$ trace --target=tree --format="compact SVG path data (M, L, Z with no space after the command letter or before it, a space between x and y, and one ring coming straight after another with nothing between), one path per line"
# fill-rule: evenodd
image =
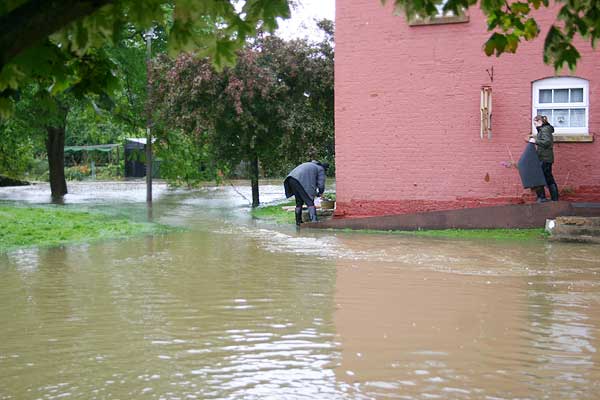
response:
M0 180L3 175L12 178L22 178L30 162L33 158L33 152L34 144L31 138L17 134L18 126L12 121L0 121Z
M218 165L233 168L243 161L249 166L253 194L252 205L259 205L258 179L260 162L266 170L280 172L309 157L328 153L333 158L333 48L330 35L326 43L312 44L305 40L285 41L274 36L262 35L239 52L236 66L219 71L212 67L208 60L195 58L188 54L181 56L175 61L160 57L152 75L158 77L154 83L153 109L157 110L155 121L159 127L158 142L162 144L165 133L175 129L192 138L196 146L204 146ZM328 25L332 34L333 25L331 21Z
M217 158L227 160L233 163L244 161L248 163L252 190L252 207L259 206L259 159L265 160L275 152L288 128L286 124L286 99L289 89L268 66L261 62L260 43L241 51L237 65L233 68L226 69L222 75L223 94L217 108L215 132L212 142Z
M247 0L239 11L235 7L235 0L76 0L7 0L0 3L0 111L5 117L11 106L11 95L30 78L41 75L51 81L55 92L66 89L73 80L74 76L62 74L59 58L55 58L56 52L41 51L49 45L82 57L100 48L118 41L125 25L130 24L144 31L155 24L167 27L169 49L172 53L194 49L211 58L216 65L221 66L232 63L235 58L235 51L243 45L247 39L255 34L259 26L271 31L277 26L276 17L289 17L288 0Z
M68 114L77 102L88 102L92 99L106 97L108 92L116 87L117 82L112 72L113 64L104 51L99 50L89 53L82 57L77 57L65 50L56 47L49 43L42 49L49 53L53 53L53 59L61 61L62 74L79 78L66 89L53 93L52 83L48 78L41 76L29 80L29 85L20 89L15 113L12 119L19 127L13 131L29 137L45 137L45 147L48 159L50 188L53 201L60 201L63 195L67 193L67 187L64 172L64 149Z
M273 37L263 43L262 61L269 64L289 89L285 106L288 111L288 133L284 135L280 146L270 159L264 160L263 167L271 176L283 176L298 164L312 159L326 161L332 166L329 172L334 172L335 149L334 144L334 49L333 45L334 25L330 20L317 21L317 26L326 34L321 42L315 43L302 39L286 41Z
M64 0L8 0L0 3L0 117L9 115L22 87L29 84L36 88L36 97L42 97L53 112L46 126L51 189L53 198L60 198L67 190L61 163L64 158L63 150L68 109L61 97L66 93L80 97L90 95L106 98L115 90L110 57L103 57L106 47L121 40L128 24L139 31L159 24L168 34L169 51L176 52L186 49L196 49L199 54L209 55L214 65L221 66L234 62L236 49L242 46L250 35L255 34L258 26L273 30L276 26L276 16L289 17L288 0L247 0L239 11L235 9L236 0L215 1L207 0Z
M550 27L546 36L544 46L543 59L546 64L552 64L557 71L563 68L566 64L570 69L574 70L581 55L573 43L574 39L577 35L589 41L594 49L600 36L600 2L596 0L554 0L560 7L555 21ZM483 14L487 17L488 31L493 32L484 46L485 53L489 56L495 53L497 57L504 53L515 53L521 40L531 40L539 36L541 29L533 15L534 11L541 7L550 8L550 0L481 0L479 4ZM478 0L393 0L396 7L403 9L408 19L418 16L435 16L439 11L436 6L443 5L444 12L452 12L456 15L477 4ZM389 0L380 0L385 3Z
M173 65L169 65L169 60L163 59L162 73L158 72L152 75L167 77L166 82L160 82L155 89L154 109L160 110L160 115L154 120L163 121L161 126L175 126L194 139L199 145L208 144L216 160L224 161L231 167L244 160L250 164L253 198L253 207L259 204L258 181L258 159L276 147L281 137L280 133L286 129L283 123L285 114L284 99L286 88L269 69L257 63L258 54L252 46L239 52L236 66L220 71L215 70L208 59L197 59L188 54L180 56ZM158 133L160 143L165 134Z

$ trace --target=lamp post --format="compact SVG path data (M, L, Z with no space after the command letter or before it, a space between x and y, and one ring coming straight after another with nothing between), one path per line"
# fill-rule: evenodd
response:
M155 37L154 28L150 28L144 35L146 42L146 49L147 85L147 96L146 111L147 115L146 126L146 184L147 184L146 197L147 205L152 206L152 176L153 172L152 165L152 135L151 131L152 119L152 112L150 102L152 91L151 75L152 39Z

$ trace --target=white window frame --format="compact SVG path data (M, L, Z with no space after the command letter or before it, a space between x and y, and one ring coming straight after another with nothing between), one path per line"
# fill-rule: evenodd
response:
M416 16L411 20L409 22L409 26L431 25L435 25L448 24L469 22L469 17L466 10L458 15L453 12L448 12L444 14L443 9L448 0L442 0L441 3L436 5L437 11L436 15L424 17L420 16ZM395 11L396 14L401 14L401 9L397 8Z
M585 127L560 127L554 126L555 130L555 134L589 135L589 83L586 79L571 77L553 77L543 79L533 82L532 89L532 121L537 114L537 109L562 109L585 108ZM539 103L539 92L544 89L583 89L583 103ZM532 122L532 131L535 135L537 131Z
M440 18L443 17L455 16L456 15L452 12L444 13L443 8L446 4L449 1L447 0L442 0L442 2L441 3L436 5L436 7L438 11L436 15L434 17Z

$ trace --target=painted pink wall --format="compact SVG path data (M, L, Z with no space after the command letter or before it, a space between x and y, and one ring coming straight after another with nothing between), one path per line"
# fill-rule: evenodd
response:
M531 132L531 86L533 81L554 75L553 69L542 62L542 48L546 30L554 19L551 11L539 11L535 15L545 32L535 41L521 44L516 55L506 54L498 58L485 56L481 48L488 36L484 18L478 9L470 10L468 23L409 27L403 16L395 16L390 5L383 7L379 0L336 0L336 62L335 67L336 119L336 166L337 216L356 216L392 214L533 201L531 193L521 187L517 169L504 167L502 162L517 161L525 145L524 138ZM570 187L575 193L562 198L576 200L600 200L600 143L556 143L554 171L560 189ZM589 131L600 134L600 51L593 52L588 43L578 43L583 56L574 75L590 80ZM480 140L480 86L489 84L493 86L493 138ZM492 84L487 72L493 65L495 78Z

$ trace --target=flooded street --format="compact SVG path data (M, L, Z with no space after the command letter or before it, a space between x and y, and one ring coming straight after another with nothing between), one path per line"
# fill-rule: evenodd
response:
M152 217L155 222L184 227L184 231L158 236L43 249L26 249L0 255L0 399L491 399L597 399L600 392L600 246L535 241L442 239L403 235L302 230L251 219L248 206L249 186L224 186L187 192L156 186ZM143 184L72 184L65 206L108 212L144 221L147 217ZM0 189L0 201L46 202L48 195L44 187ZM277 182L260 187L262 202L283 199L283 187Z

